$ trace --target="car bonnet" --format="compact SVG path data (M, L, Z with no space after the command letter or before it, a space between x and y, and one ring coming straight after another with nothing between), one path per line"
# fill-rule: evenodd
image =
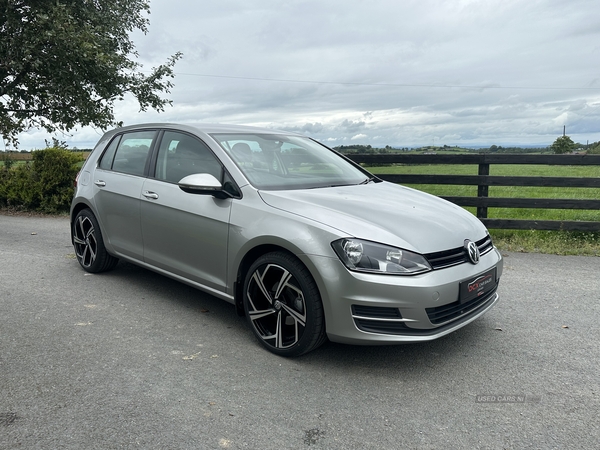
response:
M478 240L486 236L487 230L477 218L467 211L451 203L434 196L409 188L386 182L361 185L295 190L273 191L259 191L264 202L272 207L316 221L338 230L349 237L354 237L382 243L421 253L429 253L463 246L465 239Z

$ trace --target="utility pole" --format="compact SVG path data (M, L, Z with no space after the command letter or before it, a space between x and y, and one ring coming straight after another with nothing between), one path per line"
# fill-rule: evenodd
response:
M563 136L567 135L566 134L566 125L564 125L563 128Z

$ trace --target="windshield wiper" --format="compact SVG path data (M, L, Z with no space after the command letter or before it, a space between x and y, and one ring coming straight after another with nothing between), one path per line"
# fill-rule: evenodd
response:
M361 185L368 184L374 180L375 179L374 175L373 177L370 177L366 179L359 183L357 184Z

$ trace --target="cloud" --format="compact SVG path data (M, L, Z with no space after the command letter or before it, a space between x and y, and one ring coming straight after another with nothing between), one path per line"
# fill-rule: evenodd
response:
M160 115L150 111L142 114L131 100L116 104L117 119L129 123L157 121L208 122L259 124L307 133L325 142L343 142L356 138L396 146L435 145L551 144L565 125L575 141L600 141L598 62L600 55L600 3L583 0L545 0L526 2L513 0L461 1L426 0L401 2L349 0L343 3L330 0L309 0L274 3L268 0L203 2L179 0L175 9L169 0L152 0L149 33L134 35L143 67L153 67L178 50L185 54L177 64L172 94L173 106ZM96 132L79 131L73 138L74 143L89 138L91 147ZM37 143L42 134L28 133L20 142Z
M355 132L364 128L365 128L366 122L362 121L354 121L346 119L339 125L339 128L343 130L345 132Z

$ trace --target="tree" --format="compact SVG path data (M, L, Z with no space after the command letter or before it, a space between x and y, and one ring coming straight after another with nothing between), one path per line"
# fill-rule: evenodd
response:
M564 154L569 153L573 151L576 145L569 136L564 135L557 138L551 146L550 149L556 154Z
M600 141L598 142L596 142L589 144L587 153L592 154L600 154Z
M133 59L138 56L129 35L133 30L148 31L149 1L143 0L0 0L0 132L4 139L17 146L17 134L32 128L42 128L51 133L58 131L67 132L78 125L91 125L102 128L118 125L114 116L114 103L129 93L135 97L142 111L151 108L161 111L172 102L160 96L172 89L173 67L182 54L177 53L147 74L141 72L142 66Z

